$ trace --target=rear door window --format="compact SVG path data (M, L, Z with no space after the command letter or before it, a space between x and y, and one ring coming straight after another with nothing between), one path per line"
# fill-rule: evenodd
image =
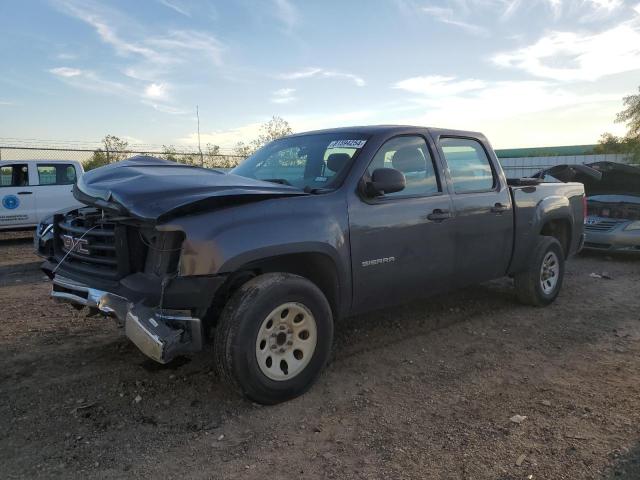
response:
M63 163L59 164L39 164L37 168L39 181L39 185L67 185L74 184L76 180L76 174L75 167L71 164L66 164Z
M492 190L496 185L496 180L491 165L490 161L482 145L478 141L464 138L446 137L440 139L440 145L449 169L455 193L479 192Z

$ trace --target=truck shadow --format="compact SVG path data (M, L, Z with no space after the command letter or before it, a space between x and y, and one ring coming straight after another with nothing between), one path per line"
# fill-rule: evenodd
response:
M593 259L597 260L631 262L640 262L640 251L636 252L613 252L593 250L584 250L579 253L581 257Z
M0 287L3 287L13 285L24 285L43 282L48 279L39 268L43 261L36 261L24 264L0 266Z
M631 480L635 480L640 479L640 442L634 448L620 455L617 451L613 455L618 455L612 466L610 467L604 477L608 479Z

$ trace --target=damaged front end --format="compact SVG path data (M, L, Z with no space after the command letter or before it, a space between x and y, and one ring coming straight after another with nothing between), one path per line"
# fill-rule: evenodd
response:
M166 363L181 354L202 350L204 333L203 318L207 310L209 295L197 295L202 292L214 293L225 279L220 277L180 277L178 269L183 232L166 232L131 218L110 216L103 210L92 207L87 207L54 216L53 224L53 254L42 268L52 280L52 298L81 308L88 307L91 313L98 313L114 318L123 326L127 337L147 356L160 363Z
M56 215L53 220L53 254L42 268L53 281L52 296L56 299L116 318L125 328L126 335L149 357L161 363L168 362L177 355L202 349L205 327L205 318L216 292L227 278L223 275L182 276L179 271L182 248L188 234L168 221L177 217L273 198L306 195L304 191L291 187L181 164L149 156L138 156L88 172L80 178L74 189L74 198L88 206Z
M124 297L108 292L91 288L57 274L53 280L52 297L59 301L68 302L78 306L85 306L95 311L114 318L124 327L126 336L148 357L162 364L167 363L179 355L201 350L203 345L203 331L201 319L192 317L189 311L147 307L142 303L134 303Z

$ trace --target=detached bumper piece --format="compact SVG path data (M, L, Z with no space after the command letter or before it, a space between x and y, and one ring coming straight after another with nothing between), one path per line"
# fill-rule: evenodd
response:
M85 306L117 319L120 323L124 324L126 336L148 357L160 363L164 364L169 362L178 355L201 350L203 343L203 336L201 319L192 317L188 311L153 308L146 307L140 303L136 304L121 296L108 292L91 288L69 279L56 275L53 280L52 297L57 300L79 306Z

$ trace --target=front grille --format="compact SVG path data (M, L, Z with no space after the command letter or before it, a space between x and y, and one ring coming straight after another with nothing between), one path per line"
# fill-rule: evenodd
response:
M105 279L116 280L121 278L128 273L129 267L126 226L111 222L103 217L102 211L92 208L83 208L64 215L57 215L54 222L55 234L54 252L57 261L62 263L59 267L65 270L91 276L97 276Z
M595 219L595 223L587 223L584 227L586 231L603 232L613 230L621 221L614 219Z

